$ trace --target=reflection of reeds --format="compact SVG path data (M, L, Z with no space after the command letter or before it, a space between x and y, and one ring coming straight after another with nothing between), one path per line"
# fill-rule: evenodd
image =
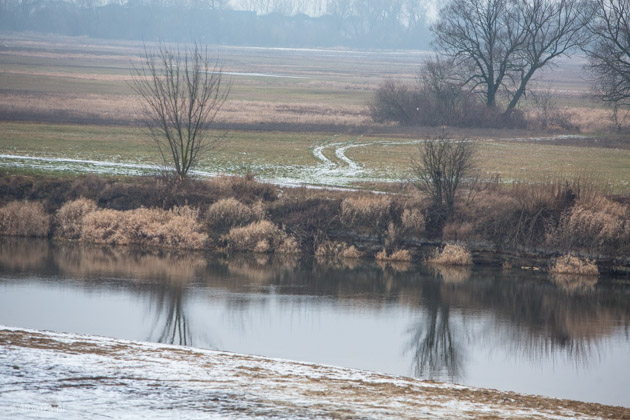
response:
M85 278L96 275L103 275L118 276L144 280L188 281L192 278L201 274L206 266L206 259L201 255L194 253L182 253L174 251L150 251L124 247L90 246L74 244L63 244L54 254L54 259L62 273Z
M588 276L577 274L573 274L551 273L551 281L559 288L570 294L581 294L593 291L598 281L598 276Z
M231 256L227 261L227 267L231 275L244 279L249 283L254 283L264 285L270 283L282 273L294 270L298 263L298 257L294 255L281 255L277 256L261 255L241 255Z
M441 277L444 282L450 284L454 284L461 283L466 281L471 277L472 271L471 266L462 266L442 265L432 264L431 268L435 275Z
M0 238L0 265L11 270L18 270L22 271L39 269L45 266L48 258L50 245L47 239L30 239L10 237Z

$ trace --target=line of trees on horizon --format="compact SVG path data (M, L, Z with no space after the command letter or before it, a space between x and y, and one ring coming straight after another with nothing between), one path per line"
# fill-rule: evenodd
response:
M299 47L331 47L415 49L429 49L431 40L426 3L418 0L323 0L319 2L309 2L302 0L244 0L240 2L224 0L0 0L0 29L6 31L28 31L100 38L194 42L235 45Z

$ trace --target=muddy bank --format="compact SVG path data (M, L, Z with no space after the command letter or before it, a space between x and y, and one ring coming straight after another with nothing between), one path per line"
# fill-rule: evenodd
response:
M252 418L522 418L630 418L630 409L437 383L356 370L198 349L135 342L105 338L0 327L0 408L2 412L38 418L62 417L68 419L92 417L132 418L171 418L176 415L191 418L237 417Z

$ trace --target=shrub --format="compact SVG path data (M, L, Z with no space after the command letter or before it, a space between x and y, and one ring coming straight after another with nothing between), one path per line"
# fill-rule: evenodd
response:
M404 209L401 218L401 224L405 232L409 234L419 234L425 231L425 220L424 216L420 210L416 209Z
M132 244L162 246L176 248L199 249L204 247L207 239L207 234L203 233L201 224L197 221L198 211L187 206L183 206L167 211L159 209L140 209L125 211L120 211L107 209L91 212L83 217L83 226L81 232L81 240L90 242L123 245Z
M593 261L568 254L558 258L554 261L550 268L550 273L563 274L574 274L586 276L599 276L599 271L596 265Z
M46 213L42 204L38 202L20 201L13 201L0 208L0 233L9 236L44 237L50 235L50 216Z
M387 226L390 220L390 200L386 197L361 196L354 198L345 198L341 204L341 219L344 224L356 227L364 227L379 232Z
M288 253L295 253L299 251L298 245L294 238L289 237L287 234L270 221L265 220L261 220L242 227L236 227L231 229L223 238L227 245L228 249L235 251L251 251L265 253L269 252Z
M228 198L217 201L210 206L206 214L206 221L211 230L218 231L226 231L235 226L241 226L250 223L254 218L254 213L250 207L233 198Z
M546 241L549 245L562 247L566 249L602 250L627 249L630 245L630 211L627 206L613 202L604 197L599 196L586 200L579 201L576 205L562 213L557 226L549 230L546 236Z
M455 265L464 266L473 264L471 252L464 246L456 244L447 244L442 250L436 249L427 261L432 264L447 265Z
M408 262L412 261L412 257L408 250L400 249L396 250L389 255L388 255L386 250L382 249L381 251L376 254L375 259L378 261L384 261L389 262L391 261Z
M315 256L321 258L343 258L354 259L361 258L361 253L353 246L348 247L347 243L327 240L317 245L315 253Z
M68 239L80 239L83 225L83 219L85 215L97 210L97 206L95 202L84 198L81 198L64 204L57 212L55 217L57 228L56 226L55 235L61 238Z

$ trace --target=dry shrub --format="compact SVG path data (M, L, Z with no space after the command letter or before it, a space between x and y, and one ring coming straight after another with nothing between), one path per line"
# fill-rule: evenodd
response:
M390 261L409 262L413 261L411 255L408 250L400 249L394 251L388 255L386 249L383 249L374 256L377 261L392 262Z
M289 236L272 222L265 220L260 220L252 223L246 226L232 228L223 238L227 244L228 249L235 251L252 251L256 252L299 253L299 247L295 239Z
M341 221L345 224L357 227L363 227L378 230L385 228L388 224L390 220L390 209L391 201L386 197L361 196L356 198L352 197L346 198L341 202Z
M55 233L56 236L66 239L80 239L83 225L83 220L84 216L97 210L98 208L95 202L84 198L81 198L64 204L57 212L55 217L57 227Z
M556 259L551 266L549 271L552 273L561 274L567 274L587 276L598 276L599 272L597 266L592 260L584 259L570 254L563 256Z
M271 201L278 199L278 191L277 187L271 184L262 183L258 182L252 174L248 174L244 176L218 176L207 182L211 188L218 190L221 195L229 197L237 197L240 201L251 202L258 200Z
M358 259L362 258L363 254L353 245L344 250L341 254L341 257L345 259Z
M319 258L330 258L334 259L339 258L343 258L354 259L361 258L362 254L353 246L348 247L347 243L327 240L316 246L315 256Z
M473 264L471 252L464 246L456 244L447 244L442 250L436 249L427 261L432 264L445 265L452 265L465 266Z
M0 234L10 236L41 237L47 237L50 233L50 225L51 218L45 211L44 207L41 202L18 201L13 201L0 208Z
M228 198L217 201L210 206L206 214L206 221L211 230L218 231L227 231L233 227L246 225L254 220L257 216L253 210L248 206L233 198Z
M598 250L604 250L627 249L630 244L630 211L628 207L600 196L585 200L580 200L576 205L562 213L557 227L550 229L546 238L547 244L561 247L565 249L582 249L591 251Z
M425 231L425 218L421 211L417 209L404 209L401 218L401 223L402 227L406 233L411 234L419 234Z
M139 209L127 211L121 211L105 209L92 212L84 216L81 240L88 242L123 245L130 244L161 246L176 248L197 249L203 248L208 237L202 230L202 226L198 221L198 211L187 206L183 206L167 211L159 209Z

